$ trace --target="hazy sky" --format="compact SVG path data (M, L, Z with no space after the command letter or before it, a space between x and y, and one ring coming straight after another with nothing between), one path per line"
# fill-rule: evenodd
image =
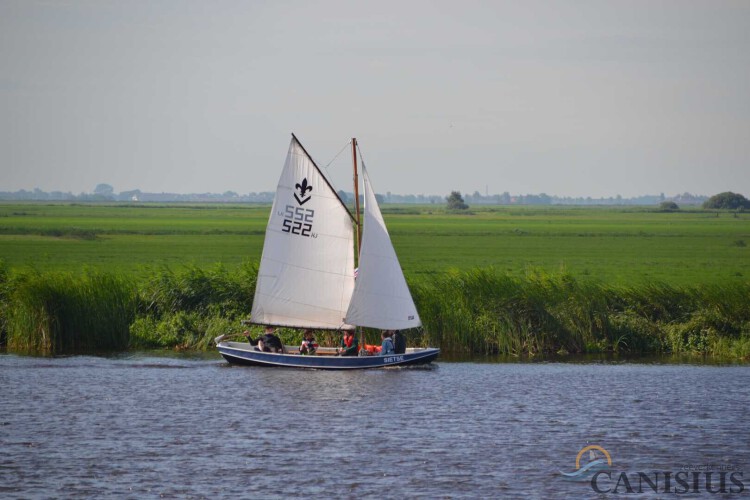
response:
M247 192L274 190L293 131L320 164L325 165L356 135L377 192L446 194L451 190L551 194L565 196L607 196L689 192L708 195L729 189L750 196L750 1L696 1L368 1L66 1L0 0L0 191L32 189L90 192L97 183L110 183L118 192L137 188L147 192ZM351 190L348 152L329 167L336 188Z

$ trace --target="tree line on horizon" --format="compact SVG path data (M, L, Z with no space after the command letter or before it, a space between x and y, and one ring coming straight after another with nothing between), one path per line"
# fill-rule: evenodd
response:
M457 192L466 206L477 205L638 205L648 206L659 205L671 202L678 206L687 205L693 206L700 205L707 208L750 209L747 200L743 195L731 192L720 193L711 197L684 193L669 197L662 193L658 195L645 195L626 198L619 195L612 197L565 197L542 194L511 195L508 191L501 194L483 195L477 191L471 194L462 194L456 190L447 196L416 194L395 194L390 192L375 194L379 204L427 204L442 205ZM0 201L118 202L179 202L202 203L272 203L275 193L268 191L242 194L232 191L221 193L154 193L144 192L137 189L116 193L110 184L98 184L91 193L83 192L79 194L57 191L46 192L38 188L31 191L22 189L14 192L0 190ZM337 194L346 203L352 202L355 194L341 190Z

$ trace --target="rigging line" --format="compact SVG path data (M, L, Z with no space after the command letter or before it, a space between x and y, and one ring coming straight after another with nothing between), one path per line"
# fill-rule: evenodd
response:
M333 159L328 162L324 167L326 171L326 173L330 178L330 172L329 174L328 168L350 145L351 144L351 140L347 142L347 143L333 158Z
M357 143L357 150L359 154L361 165L366 168L366 166L361 149L359 146L359 143Z
M341 155L341 153L347 149L351 143L351 140L346 143L346 144L334 157L331 161L328 162L325 167L327 168L329 166Z
M358 141L357 146L357 150L359 154L360 160L362 164L365 164L362 152Z
M292 136L294 140L300 147L309 160L311 161L315 169L319 172L321 177L326 184L333 192L351 219L354 221L355 219L351 212L346 205L341 199L327 177L323 173L318 165L312 157L307 151L296 136L292 132Z

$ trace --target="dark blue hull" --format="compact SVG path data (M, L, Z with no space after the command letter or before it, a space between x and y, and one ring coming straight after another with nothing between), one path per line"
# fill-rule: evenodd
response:
M222 356L230 363L235 364L256 366L279 367L306 368L335 370L364 369L426 364L435 360L439 353L439 348L409 349L403 354L384 356L340 356L322 355L304 356L296 354L280 354L255 351L249 344L232 342L220 342L217 347Z

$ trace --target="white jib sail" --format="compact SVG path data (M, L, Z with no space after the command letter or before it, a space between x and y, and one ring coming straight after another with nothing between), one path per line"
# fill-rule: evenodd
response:
M379 208L366 170L363 165L362 170L364 187L365 211L362 245L360 255L357 279L349 308L346 314L346 322L353 325L392 330L414 328L422 325Z
M352 221L346 209L299 143L293 138L291 142L268 222L251 315L251 321L258 324L319 329L336 329L342 326L354 287L354 231Z

